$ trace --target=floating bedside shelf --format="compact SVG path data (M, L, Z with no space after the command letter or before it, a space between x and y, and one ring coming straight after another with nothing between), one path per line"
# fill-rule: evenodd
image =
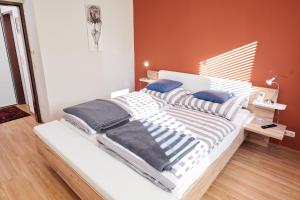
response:
M254 101L251 103L255 106L259 106L258 107L270 109L281 110L285 110L287 106L288 105L276 103L269 103Z
M141 82L148 83L152 83L158 80L151 79L144 77L142 78L140 78L139 81Z
M248 109L253 113L254 117L251 122L246 125L245 129L248 133L247 140L253 143L267 147L269 143L270 137L278 140L282 140L284 136L287 127L285 125L279 124L277 119L277 123L274 122L274 116L275 114L279 115L279 112L285 110L287 107L287 105L278 103L269 103L264 100L267 99L274 102L277 102L278 93L277 89L258 87L253 86L250 97L250 101ZM276 127L264 129L260 126L274 124L278 125ZM260 98L259 97L262 93L264 95ZM262 99L261 101L256 100L258 99Z

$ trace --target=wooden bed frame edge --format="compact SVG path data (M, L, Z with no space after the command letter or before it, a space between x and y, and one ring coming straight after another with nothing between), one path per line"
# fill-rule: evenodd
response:
M55 152L44 142L42 140L40 137L36 136L36 144L38 148L39 153L44 157L48 164L64 181L82 200L91 200L89 199L98 200L105 200L100 193L99 193L86 181L70 166L68 165L64 159Z
M244 128L242 128L237 136L233 141L229 147L214 161L190 188L186 191L182 199L183 200L200 200L201 198L209 188L210 186L214 181L227 164L238 149L240 146L244 141L246 137L244 130Z
M36 141L39 152L46 160L49 165L66 183L82 200L87 200L91 199L96 200L105 200L105 198L98 192L77 173L72 167L67 164L65 160L50 148L42 139L37 136ZM204 173L185 193L182 200L188 200L201 199L201 198L231 158L245 139L244 129L242 128L239 134L228 148L208 167Z

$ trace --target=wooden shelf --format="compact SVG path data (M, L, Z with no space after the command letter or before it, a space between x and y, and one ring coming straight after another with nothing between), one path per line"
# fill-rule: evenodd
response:
M150 78L142 77L144 78L140 78L139 81L141 82L148 83L152 83L158 80L152 79L148 79Z
M273 122L262 118L255 117L250 123L245 126L245 130L259 134L264 136L281 140L283 139L286 128L286 126L284 125L278 124L277 127L270 128L266 129L262 129L261 126L264 125L270 124Z
M269 109L281 110L285 110L287 106L288 105L276 103L270 103L270 104L263 102L253 101L252 104L259 107Z

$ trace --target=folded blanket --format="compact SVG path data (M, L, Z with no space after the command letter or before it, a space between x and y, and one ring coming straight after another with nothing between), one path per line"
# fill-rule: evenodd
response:
M128 166L141 175L162 189L169 192L173 190L176 186L172 181L165 177L159 172L154 168L142 159L129 151L122 146L110 139L103 134L99 134L97 137L97 140L99 144L99 147L105 151L112 156Z
M115 103L110 101L104 100L95 100L77 105L63 109L66 113L73 115L81 119L88 124L91 128L95 130L99 133L111 128L113 128L119 125L122 125L128 122L130 117L131 117L130 114L121 107Z
M172 169L172 166L193 149L199 142L199 141L192 137L167 128L152 124L148 122L133 121L124 125L106 132L106 136L124 147L137 155L146 161L146 162L159 171L170 170Z
M97 132L89 126L86 122L79 118L73 115L69 114L64 114L63 119L64 119L71 124L80 130L82 130L84 132L89 135L97 134Z

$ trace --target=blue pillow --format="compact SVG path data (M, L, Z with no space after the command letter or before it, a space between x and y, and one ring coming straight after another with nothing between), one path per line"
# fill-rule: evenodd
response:
M234 93L221 91L215 90L205 90L193 94L193 96L199 99L216 103L222 104L234 96Z
M163 93L168 92L181 86L182 84L181 82L165 79L161 79L157 81L148 85L147 88L149 90L151 90Z

